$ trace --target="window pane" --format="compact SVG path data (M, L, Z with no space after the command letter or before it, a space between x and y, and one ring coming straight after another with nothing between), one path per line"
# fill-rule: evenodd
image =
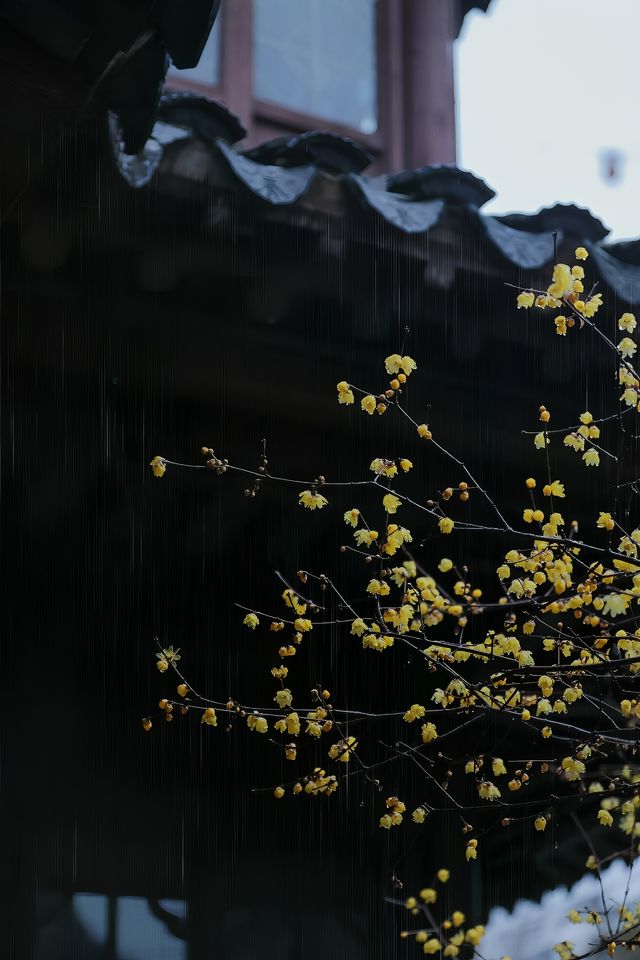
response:
M328 120L336 120L354 127L365 133L375 132L376 126L376 0L254 0L254 87L256 96Z
M179 70L172 65L168 74L186 80L191 80L201 84L216 85L220 84L220 25L222 13L216 19L200 59L196 67Z

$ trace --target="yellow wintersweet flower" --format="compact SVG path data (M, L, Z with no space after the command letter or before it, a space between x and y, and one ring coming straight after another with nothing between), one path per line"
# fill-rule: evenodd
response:
M623 357L624 358L632 358L637 350L637 346L635 342L628 337L624 337L618 345L618 349Z
M419 891L419 896L423 902L429 905L436 903L437 899L437 893L435 889L431 888L425 888Z
M599 466L600 462L600 458L599 453L595 448L590 448L583 454L582 459L585 462L586 466Z
M565 295L573 292L573 278L569 266L561 263L554 266L552 278L552 282L547 291L552 297L560 299Z
M583 762L570 756L564 758L562 761L562 768L565 772L567 780L574 781L580 779L586 768Z
M517 295L517 305L518 309L525 308L523 309L528 309L532 307L534 303L535 295L531 292L527 291L527 292L524 291Z
M406 376L409 376L413 371L417 369L417 364L414 359L409 356L405 355L402 359L400 365L402 370Z
M393 354L385 359L385 367L388 374L396 374L400 372L400 368L402 357L398 354Z
M543 496L554 496L558 498L565 498L565 489L563 484L560 481L556 480L549 484L545 485L543 488Z
M544 816L538 816L534 822L534 826L537 831L543 831L546 829L547 821Z
M242 624L254 630L259 624L259 619L257 615L253 613L248 613L245 617Z
M485 781L483 781L478 784L478 793L481 799L492 801L501 797L501 791L492 783Z
M634 386L639 386L640 382L624 365L620 365L618 370L619 382L621 385Z
M579 246L575 251L575 255L576 259L584 261L588 258L588 251L583 246Z
M625 312L618 321L618 326L620 330L624 330L628 333L632 333L636 326L636 321L635 316L631 313Z
M162 654L170 663L174 663L182 659L181 655L179 653L180 647L174 650L172 644L169 647L162 650Z
M421 728L421 732L423 743L428 743L436 739L438 735L436 727L433 723L429 722L430 723L423 724Z
M554 682L552 678L546 675L542 675L538 680L538 685L544 697L550 696L553 691L554 686Z
M601 825L610 827L613 823L613 818L609 811L604 809L598 810L597 819Z
M402 458L400 461L400 466L405 473L412 469L413 464L410 460L406 458Z
M545 437L544 432L540 432L534 436L534 444L537 449L542 449L550 443L549 437Z
M541 733L544 738L548 738L552 736L552 728L546 725L542 728Z
M354 752L357 742L355 737L350 736L332 745L331 746L328 753L330 758L345 763L349 762L352 753Z
M425 710L424 706L417 704L413 704L405 713L403 716L403 720L409 723L422 718L425 714Z
M542 532L545 537L555 537L558 533L558 527L564 524L564 521L562 517L559 513L552 513L549 518L549 521L543 525Z
M412 816L413 821L418 824L422 824L425 820L426 816L426 813L423 807L418 807L413 811Z
M501 758L497 757L492 760L492 767L493 775L496 776L505 775L507 772L504 762Z
M298 712L293 712L287 716L284 721L286 725L286 731L291 735L297 736L300 732L301 727Z
M559 960L570 960L574 957L573 948L573 944L569 941L563 941L563 942L555 945L553 949L558 954Z
M166 471L166 463L164 459L159 456L154 457L150 463L150 467L152 468L153 475L158 478L162 477Z
M557 335L566 336L567 330L567 318L561 315L556 317L554 321Z
M284 687L284 689L277 691L275 697L272 699L277 703L278 707L283 708L291 706L292 700L292 694L290 689Z
M418 435L424 439L432 439L432 434L427 425L425 424L420 424L417 428Z
M212 726L217 726L217 718L215 708L209 707L204 710L201 720L201 723Z
M384 596L390 594L390 588L387 583L374 578L369 583L366 589L370 593L374 595Z
M378 531L372 530L362 529L355 531L353 535L358 546L370 546L374 540L376 540L378 536Z
M375 458L370 465L370 470L378 475L382 474L387 477L392 477L398 474L397 466L394 461L389 461L379 458Z
M610 615L612 618L626 613L630 600L628 596L617 594L608 594L605 598L604 602L603 613L605 616Z
M349 405L354 403L354 395L349 385L346 381L342 381L337 384L338 398L338 402L341 404L345 404Z
M509 566L503 564L497 568L497 574L500 580L504 580L509 578L511 572Z
M580 685L573 687L568 687L564 690L563 694L563 698L569 703L573 703L580 699L581 699L583 691Z
M380 551L392 557L403 544L412 542L412 536L410 531L406 528L393 524L387 526L387 541L381 547Z
M293 591L289 587L283 591L282 598L284 601L286 606L295 610L298 615L303 615L306 611L307 607L306 603L302 603Z
M431 955L440 952L441 948L441 943L438 939L434 938L430 938L424 943L423 948L423 953Z
M375 397L371 395L366 395L361 401L361 409L371 415L373 414L376 408L377 402Z
M295 630L303 633L308 632L312 629L312 624L311 620L299 617L294 620L294 628Z
M478 925L467 930L466 938L467 942L475 946L479 945L485 933L485 929L483 925ZM471 840L469 844L477 844L477 841Z
M450 534L454 528L455 525L453 520L448 517L444 517L439 520L439 524L438 524L441 534Z
M520 579L516 577L511 583L507 589L507 593L512 594L518 598L520 598L524 595L525 591L524 582Z
M411 357L407 356L402 357L398 354L393 354L385 359L385 367L388 374L396 374L402 371L407 377L417 368L417 364Z
M577 433L569 433L564 439L563 443L577 452L583 451L585 447L585 438Z
M610 513L601 511L598 518L597 523L597 527L601 529L605 529L609 531L614 529L615 525L615 521Z
M445 868L440 868L437 872L436 876L440 883L447 883L450 878L450 871Z
M328 502L326 498L317 492L313 493L309 490L304 490L299 495L299 501L300 505L310 510L322 509Z
M265 733L268 731L268 724L266 718L252 714L247 717L247 725L252 732Z
M465 852L465 856L468 861L477 859L477 840L471 839L468 843ZM467 935L467 937L469 936L470 930Z
M602 294L597 293L586 302L584 309L584 315L590 318L594 316L602 304Z
M630 556L637 557L637 546L633 539L625 536L626 537L621 538L618 549L623 552Z
M382 501L384 509L390 514L396 514L398 507L402 506L402 501L398 497L393 494L389 493L384 496Z
M438 566L439 571L443 573L449 572L453 566L453 562L448 558L442 558L439 563Z
M360 512L357 508L353 508L350 510L345 512L343 519L344 519L345 523L350 524L352 527L356 527L360 516Z

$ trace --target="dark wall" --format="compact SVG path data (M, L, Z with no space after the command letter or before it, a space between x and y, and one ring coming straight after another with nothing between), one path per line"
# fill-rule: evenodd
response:
M368 220L341 228L329 220L288 228L244 200L224 207L203 193L179 203L152 190L134 196L104 172L100 190L89 162L68 162L35 187L3 234L2 308L3 622L3 796L8 854L9 955L14 959L92 957L85 935L70 919L68 902L75 892L185 900L190 918L173 931L186 940L189 959L388 957L410 955L396 934L406 918L384 902L394 871L410 891L430 880L434 870L459 854L460 838L440 826L417 839L411 829L382 836L375 824L387 793L418 790L414 775L396 764L381 769L379 784L359 776L329 801L287 800L278 805L255 787L271 787L286 775L276 750L238 724L230 731L205 729L189 716L144 734L139 721L172 686L154 670L154 636L182 648L186 675L213 695L263 703L270 697L274 644L243 631L235 601L276 610L280 591L273 568L293 577L301 566L337 577L357 597L363 571L337 549L348 537L341 518L354 496L340 493L322 514L301 513L293 490L266 487L256 499L244 498L241 478L172 469L158 482L147 465L155 454L197 463L203 442L234 462L255 466L264 436L273 472L304 477L363 478L373 457L409 454L417 465L411 483L422 500L461 476L416 443L405 425L337 407L334 383L344 377L366 387L382 385L382 361L409 329L408 349L420 365L407 399L516 514L521 508L520 479L538 467L531 440L519 436L520 427L535 428L538 406L575 392L556 422L568 423L587 405L598 406L605 379L583 337L569 346L534 318L515 312L506 266L491 259L480 236L454 238L449 249L420 240L413 258L380 246ZM334 633L310 642L294 666L299 689L334 683L336 697L365 709L427 696L434 683L410 657L365 655L347 637ZM484 863L473 874L461 866L453 897L475 911L479 923L490 904L541 890L562 857L547 846L529 878L512 869L522 840L517 835L499 848L508 863L499 880ZM500 546L460 538L457 547L482 581L497 564ZM417 522L426 565L453 548ZM581 504L592 514L600 506L593 478L579 475ZM117 956L110 938L95 956Z

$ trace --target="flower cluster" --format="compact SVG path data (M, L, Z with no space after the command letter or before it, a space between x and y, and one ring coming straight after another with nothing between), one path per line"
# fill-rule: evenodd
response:
M438 908L440 904L438 884L446 884L450 878L449 869L441 868L436 874L431 885L420 890L418 896L410 896L404 901L399 902L412 917L418 918L422 925L416 929L402 931L400 935L402 939L413 939L415 943L421 946L423 954L447 957L458 957L465 948L473 950L481 945L485 932L484 925L468 925L466 915L460 908L444 913L441 919L437 919Z
M403 350L385 358L386 387L370 391L343 379L336 384L339 406L359 404L364 413L392 416L410 425L416 450L400 448L401 456L386 457L382 438L364 479L352 485L343 480L277 478L270 474L264 448L256 471L238 467L203 446L204 466L218 476L237 470L254 477L245 495L255 496L266 482L297 484L297 503L309 511L321 510L349 488L349 501L340 503L341 529L348 535L341 549L359 585L353 595L324 575L298 570L296 588L286 581L275 614L244 607L238 621L259 644L274 642L264 706L248 708L240 700L206 699L179 673L180 652L168 646L156 654L158 671L178 674L178 700L163 697L159 707L165 719L198 711L204 726L229 729L238 721L252 733L268 735L292 775L268 790L278 799L333 795L347 776L373 777L388 798L372 818L383 831L410 830L417 836L453 814L460 824L459 853L473 871L485 832L517 822L538 839L557 821L560 801L594 831L619 831L630 864L640 853L640 768L636 756L640 704L636 676L640 671L640 512L631 497L640 494L631 432L624 430L626 416L640 409L640 378L633 367L635 316L625 311L615 323L622 337L616 345L602 321L603 295L588 284L584 266L589 251L579 246L573 264L555 263L547 289L518 291L517 309L552 311L554 333L566 338L588 333L616 359L615 411L576 408L567 426L556 428L551 410L539 404L532 436L535 449L544 452L507 511L499 506L456 452L405 407L406 384L418 366ZM374 690L362 689L362 703L354 705L298 676L296 652L329 632L368 658L372 670L400 652L420 674L419 693L398 701L396 710L379 710ZM436 882L404 905L426 923L406 933L428 954L454 956L481 943L483 927L468 927L460 909L435 919ZM577 497L572 462L577 457L585 467L616 464L615 495L586 512ZM600 934L595 950L635 936L640 927L638 912L624 905L617 926L597 913L576 913L575 922L592 922ZM439 490L420 490L413 464L422 455L444 466L446 481ZM464 557L464 533L484 534L490 568L473 572ZM393 772L399 763L412 767L421 785L398 796ZM172 461L156 456L150 463L154 475L161 478ZM567 940L555 948L561 960L574 957ZM330 613L325 597L332 596L340 615ZM620 478L624 462L632 473L628 483ZM445 884L449 874L443 867L436 879ZM143 718L143 729L151 730L152 717ZM600 869L593 853L588 865Z

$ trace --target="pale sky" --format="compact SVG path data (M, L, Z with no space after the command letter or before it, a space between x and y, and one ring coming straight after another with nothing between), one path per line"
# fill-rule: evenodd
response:
M473 10L466 19L455 53L458 138L458 165L481 176L498 194L484 209L488 212L533 211L557 201L572 201L593 211L611 230L613 239L640 237L640 60L637 48L640 31L640 0L492 0L488 15ZM616 177L606 176L613 155Z

